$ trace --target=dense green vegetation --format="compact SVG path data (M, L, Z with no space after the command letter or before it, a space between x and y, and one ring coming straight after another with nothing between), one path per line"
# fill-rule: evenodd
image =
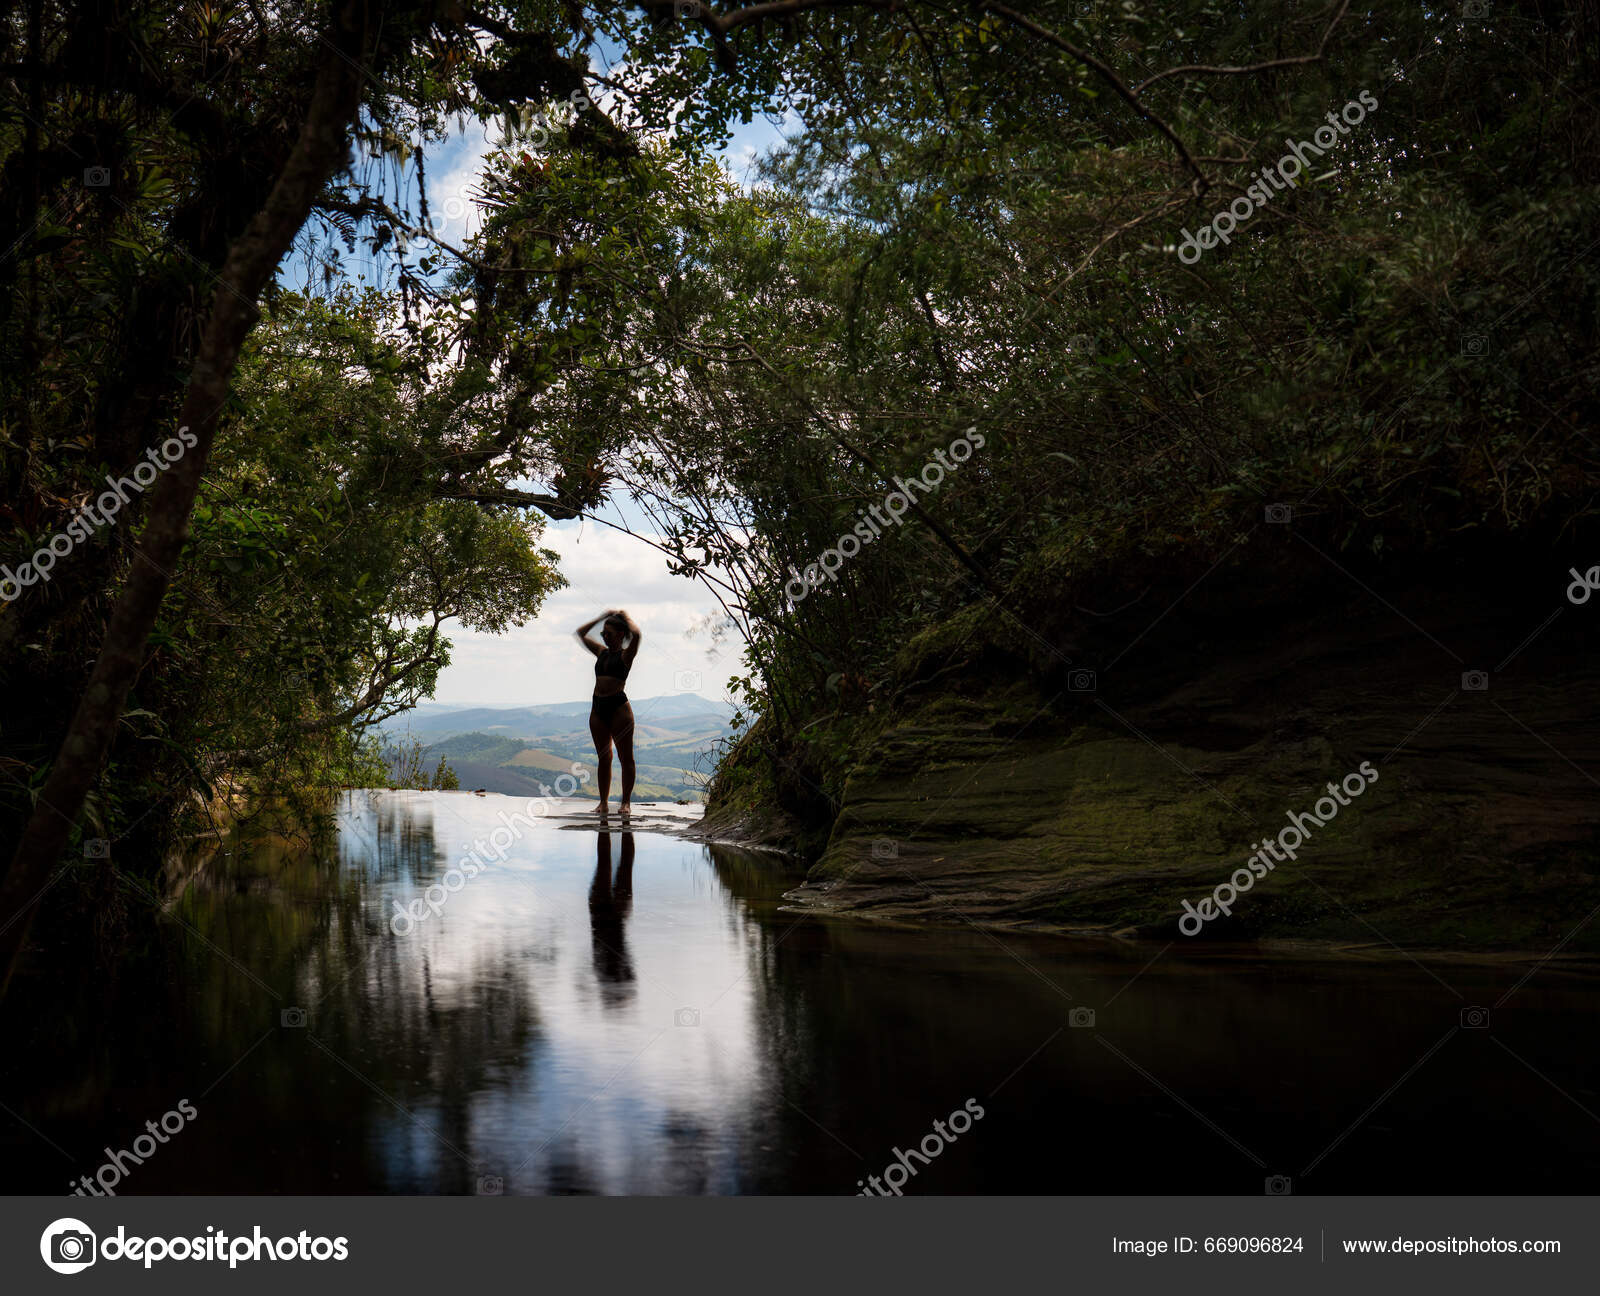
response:
M147 856L185 826L177 812L229 780L257 793L326 788L372 777L368 727L427 696L448 655L445 621L493 631L530 618L561 579L539 541L541 517L572 518L625 491L659 519L675 569L716 589L745 648L745 739L720 793L829 822L846 765L905 693L1000 672L1050 696L1064 687L1085 618L1240 559L1264 542L1266 507L1291 504L1305 536L1354 562L1449 561L1464 538L1569 535L1593 512L1597 365L1595 15L1587 5L1036 4L952 3L722 7L519 4L385 6L381 29L359 7L242 9L38 5L7 19L0 155L0 559L16 567L181 426L198 439L148 490L0 609L0 838L22 841L5 884L19 905L79 838L112 838ZM463 248L430 239L423 159L457 115L518 114L577 101L541 146L515 139L489 161L482 232ZM966 436L973 454L802 598L795 581L886 496ZM732 119L788 105L805 126L746 191L712 160ZM1293 186L1249 195L1260 174L1364 92L1376 102ZM1227 243L1188 263L1179 242L1240 199L1250 211ZM291 242L325 272L319 293L292 292L271 278ZM359 251L388 269L383 291L350 288L345 260Z
M1385 6L1329 21L1326 9L1103 8L1055 30L1107 39L1112 64L1181 135L1211 185L1202 195L1163 133L1143 127L1092 68L991 18L886 31L842 16L808 26L785 70L807 128L748 195L725 185L708 198L701 172L664 151L617 168L642 193L616 230L658 267L648 278L629 268L638 296L625 325L611 307L612 351L540 405L558 419L576 407L631 435L604 460L612 477L659 505L686 571L714 569L747 647L753 736L719 790L752 806L776 799L826 829L848 769L909 689L1021 677L1044 699L1066 688L1085 624L1156 586L1180 590L1220 564L1247 567L1273 542L1271 506L1289 506L1300 538L1374 573L1418 560L1449 566L1494 537L1572 538L1592 513L1595 488L1597 125L1593 102L1569 91L1595 70L1595 20L1579 6L1467 12ZM971 427L984 444L897 526L883 528L814 593L797 579L907 476L921 473ZM559 250L527 249L519 232L554 203L548 169L507 161L486 240L497 264L559 265ZM1352 102L1327 153L1293 184L1246 200L1240 230L1190 264L1179 238L1245 196L1260 174ZM1245 75L1161 70L1317 49L1323 58Z

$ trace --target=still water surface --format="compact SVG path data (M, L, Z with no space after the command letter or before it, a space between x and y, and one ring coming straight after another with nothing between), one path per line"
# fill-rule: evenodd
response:
M358 792L341 803L336 848L240 843L186 886L144 949L94 977L33 969L0 1014L0 1190L63 1194L185 1099L198 1115L117 1184L118 1193L852 1193L872 1175L912 1193L1263 1192L1270 1176L1289 1176L1295 1192L1592 1191L1600 1165L1600 1068L1592 1023L1595 983L1545 969L1513 991L1528 969L1284 960L985 933L969 926L905 931L799 917L780 906L799 876L773 857L709 847L657 831L646 811L631 832L597 832L559 815L523 830L491 867L433 893L439 912L395 919L524 802L450 793ZM1469 1010L1490 1008L1487 1030Z

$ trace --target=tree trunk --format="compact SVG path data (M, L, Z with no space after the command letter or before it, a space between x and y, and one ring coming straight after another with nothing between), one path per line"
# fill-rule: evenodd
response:
M298 139L264 204L231 247L221 271L178 421L198 439L151 488L148 521L137 543L127 580L117 599L94 670L0 887L0 996L18 964L41 897L49 887L83 805L110 752L121 712L144 659L146 645L186 541L192 512L220 413L243 342L258 318L257 301L330 178L348 162L349 130L361 101L368 56L369 12L363 3L340 7Z

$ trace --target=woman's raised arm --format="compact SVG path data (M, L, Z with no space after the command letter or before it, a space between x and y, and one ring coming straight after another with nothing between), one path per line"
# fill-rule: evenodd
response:
M620 616L627 628L629 635L629 642L624 651L624 659L630 666L636 657L642 640L642 633L638 625L631 616L624 611L620 611L615 614Z
M603 645L595 642L589 636L588 632L596 625L605 619L611 613L607 612L594 618L577 628L576 635L587 650L597 656L605 650Z

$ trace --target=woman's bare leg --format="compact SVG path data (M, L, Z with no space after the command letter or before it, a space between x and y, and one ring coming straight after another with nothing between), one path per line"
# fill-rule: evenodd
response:
M629 813L631 808L631 795L635 782L635 763L633 747L634 717L630 701L621 707L612 720L611 733L621 765L622 782L620 808L622 813Z
M600 815L606 815L611 780L612 736L608 725L591 712L589 726L597 754L599 800L597 810ZM631 768L631 745L629 760Z

